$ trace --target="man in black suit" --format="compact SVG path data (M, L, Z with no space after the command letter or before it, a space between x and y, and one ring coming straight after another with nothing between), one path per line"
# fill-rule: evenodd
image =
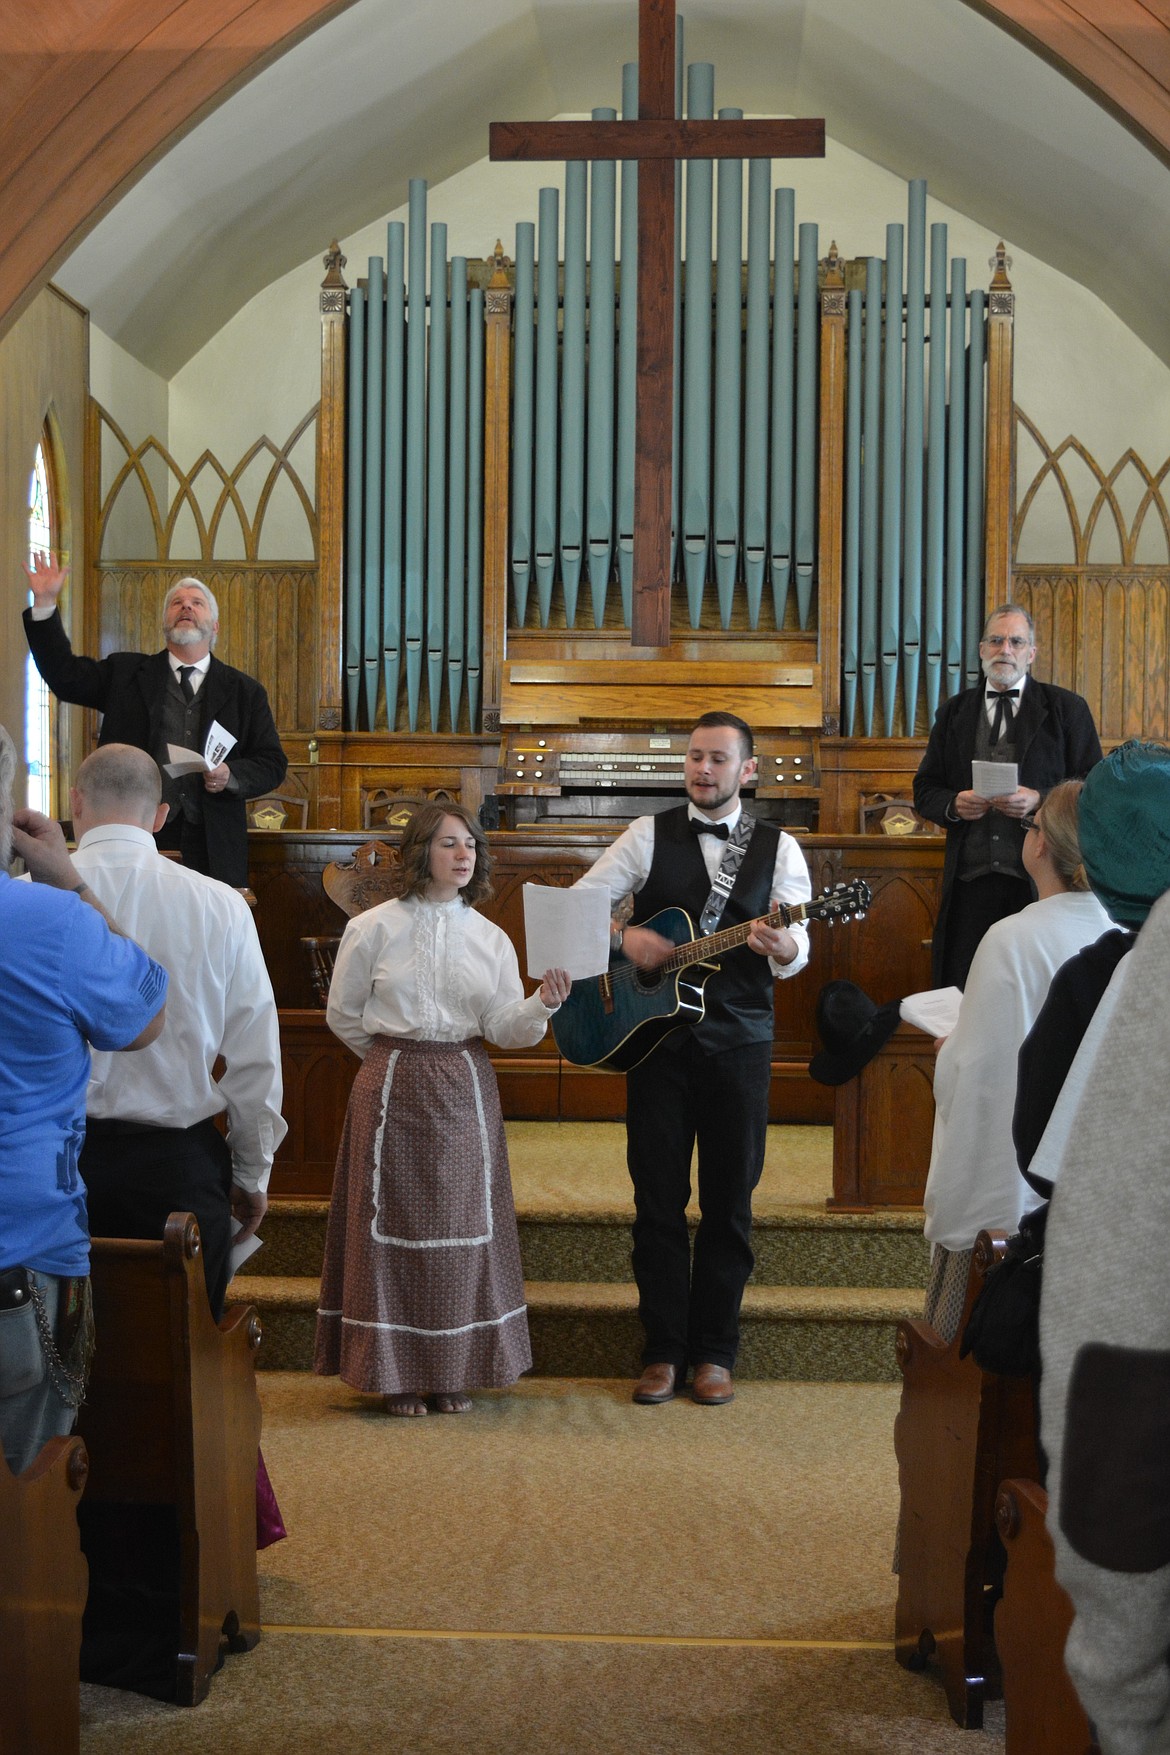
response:
M757 921L745 944L721 955L704 989L705 1013L696 1024L673 1032L627 1075L627 1158L634 1190L633 1265L645 1338L643 1369L633 1400L646 1404L665 1403L681 1390L693 1365L692 1399L705 1406L732 1401L741 1299L754 1261L751 1245L751 1202L764 1162L774 1018L773 980L793 976L808 960L806 927L771 927L762 918L778 903L805 903L812 893L804 856L792 838L743 809L739 790L756 776L751 729L728 712L704 714L691 733L683 773L689 804L635 820L578 882L607 888L613 906L633 893L633 922L615 935L615 946L637 967L652 971L676 947L648 923L665 907L685 909L700 934ZM697 1143L700 1222L691 1257L686 1210L691 1188L691 1159Z
M1032 618L1017 605L1005 604L989 615L979 648L985 682L951 697L941 706L914 783L914 804L919 813L947 830L941 903L933 941L933 983L963 987L976 948L990 925L1027 905L1035 896L1022 864L1025 823L1048 790L1066 778L1082 778L1102 756L1098 735L1087 703L1073 692L1032 679L1028 673L1037 652ZM992 799L972 789L972 760L1017 764L1019 782L1015 789Z
M158 838L159 848L180 850L185 864L238 888L248 883L246 800L272 791L283 779L288 767L263 687L244 673L220 662L211 653L219 630L218 609L211 591L196 578L183 578L166 593L162 614L165 649L152 655L124 651L99 661L74 654L56 605L68 570L41 554L27 571L34 604L24 612L25 631L33 659L48 688L62 701L97 709L103 716L98 743L127 743L145 750L164 768L170 743L202 752L208 729L216 722L236 738L225 759L209 772L176 779L163 771L163 800L171 808Z

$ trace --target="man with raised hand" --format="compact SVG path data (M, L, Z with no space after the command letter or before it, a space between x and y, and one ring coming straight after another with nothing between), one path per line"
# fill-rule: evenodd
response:
M160 848L180 850L185 864L241 889L248 881L246 800L278 788L288 768L264 689L256 680L216 659L212 651L219 632L218 608L210 589L196 578L183 578L168 590L162 609L163 650L154 654L121 651L99 661L73 653L57 604L69 570L42 553L26 571L34 602L24 613L25 632L34 661L48 688L62 701L95 709L103 715L98 743L130 743L152 755L162 772L163 800L171 809L158 841ZM176 778L165 774L169 744L202 753L210 726L217 723L236 740L224 759L209 772Z

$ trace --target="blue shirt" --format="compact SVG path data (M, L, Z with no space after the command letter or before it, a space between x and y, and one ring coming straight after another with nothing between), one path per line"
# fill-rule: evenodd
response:
M121 1049L138 1036L165 1003L167 972L134 943L111 932L97 912L76 896L47 886L15 882L0 870L0 1271L19 1264L53 1275L79 1276L88 1273L89 1249L85 1191L77 1167L85 1126L85 1098L90 1066L89 1044L104 1050Z

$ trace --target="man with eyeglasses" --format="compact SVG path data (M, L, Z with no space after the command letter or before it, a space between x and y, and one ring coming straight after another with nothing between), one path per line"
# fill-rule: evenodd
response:
M1082 778L1101 757L1101 747L1089 707L1080 695L1029 676L1036 651L1033 619L1017 605L1005 604L991 611L979 647L985 682L952 696L941 706L914 783L914 804L919 813L947 830L942 893L932 952L934 986L963 986L976 948L990 925L1027 905L1034 896L1021 859L1026 823L1047 790L1066 778ZM1015 789L990 799L972 788L972 761L1015 764L1018 782Z

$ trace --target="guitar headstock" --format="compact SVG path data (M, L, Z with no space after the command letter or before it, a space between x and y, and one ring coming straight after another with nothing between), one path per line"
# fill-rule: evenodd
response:
M822 920L830 925L839 920L863 919L872 901L872 892L866 880L858 878L826 889L806 906L806 918Z

